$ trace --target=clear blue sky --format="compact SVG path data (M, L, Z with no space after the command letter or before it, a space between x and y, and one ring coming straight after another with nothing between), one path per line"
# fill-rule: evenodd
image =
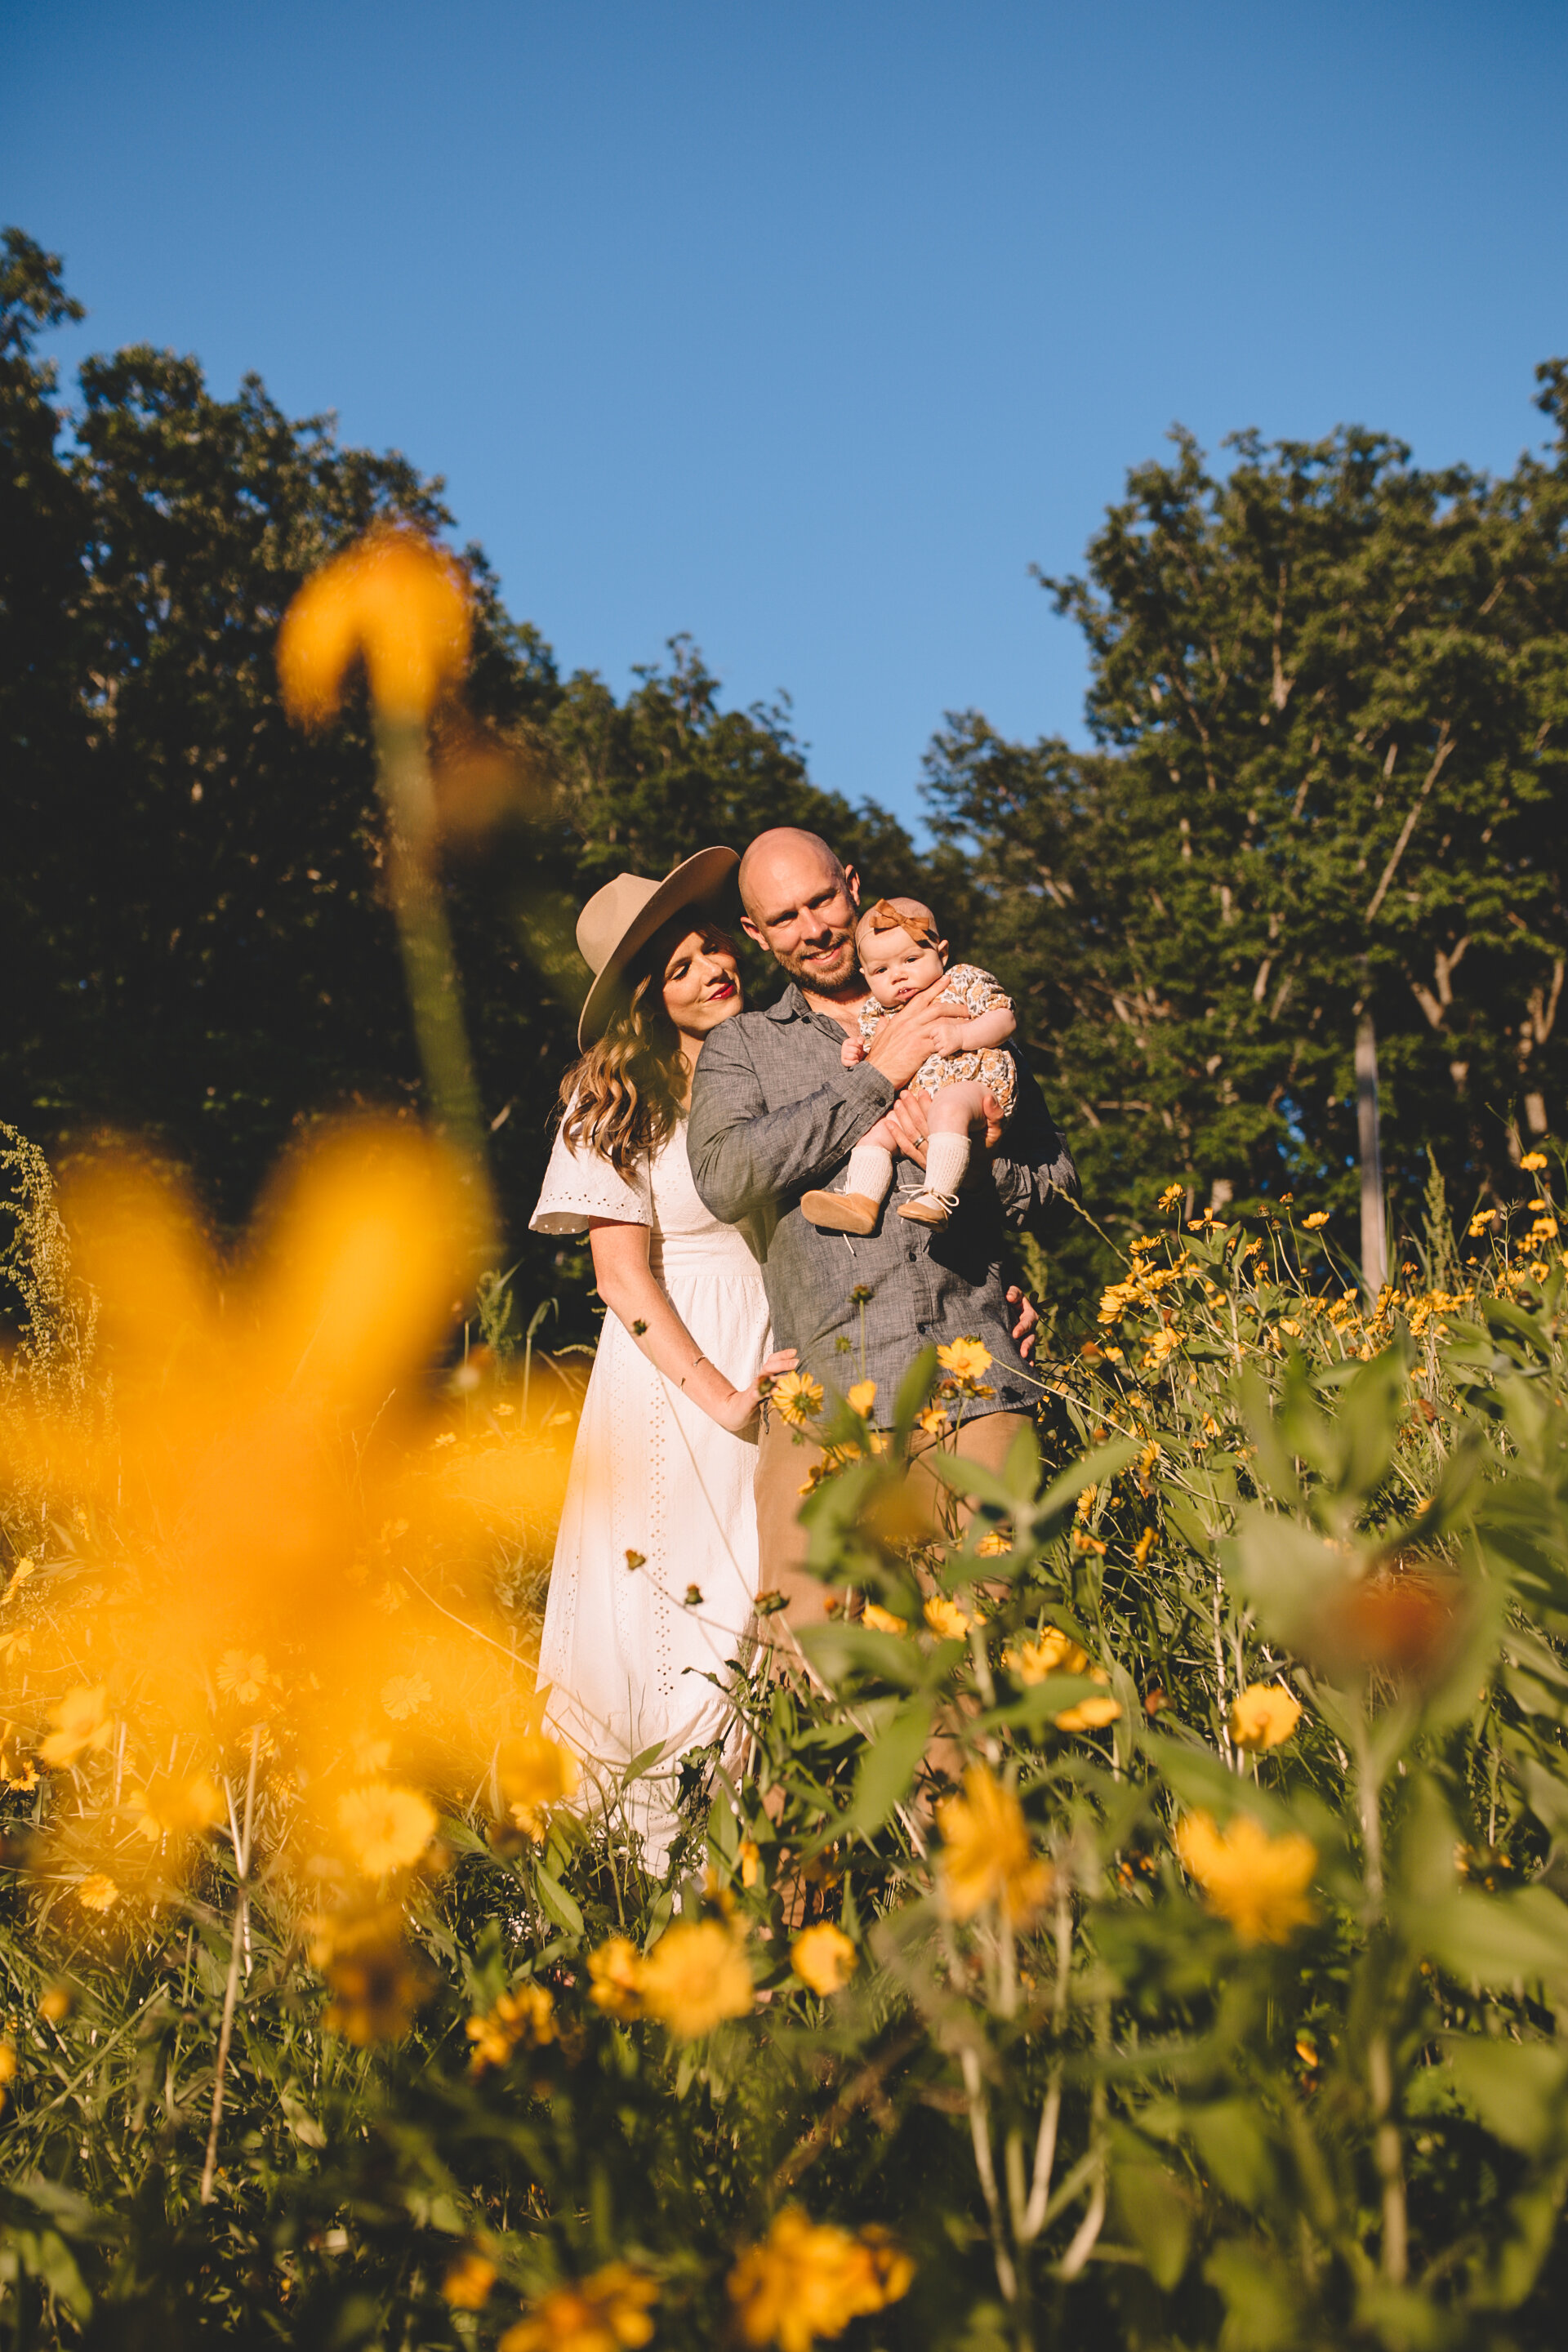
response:
M1542 423L1530 405L1534 362L1568 350L1568 6L1561 0L1379 5L876 0L465 0L173 5L174 0L3 0L0 213L60 252L90 317L60 356L142 338L198 354L221 393L254 368L291 414L336 409L343 435L446 474L461 532L487 544L513 612L537 621L565 667L594 667L619 690L675 630L691 631L738 704L788 689L819 781L915 813L921 751L945 709L978 706L1007 734L1081 733L1082 656L1026 568L1070 569L1124 475L1179 417L1211 446L1235 426L1304 437L1352 420L1400 433L1424 459L1508 467Z

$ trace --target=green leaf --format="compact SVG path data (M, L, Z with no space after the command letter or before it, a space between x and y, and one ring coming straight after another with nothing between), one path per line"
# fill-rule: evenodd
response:
M1526 2154L1538 2155L1562 2145L1568 2122L1568 2051L1544 2042L1523 2042L1479 2034L1449 2033L1441 2037L1454 2082L1463 2100L1493 2136Z
M1256 2108L1243 2100L1234 2099L1186 2108L1182 2120L1205 2173L1225 2195L1246 2209L1253 2209L1271 2194L1275 2186L1273 2153Z
M863 1751L857 1771L850 1804L835 1826L834 1834L852 1830L869 1837L881 1827L907 1794L931 1734L931 1710L928 1701L913 1700L901 1706L882 1731Z
M541 1861L536 1863L533 1875L535 1887L541 1906L555 1925L572 1936L581 1938L585 1932L583 1915L574 1896Z
M1546 1888L1538 1886L1490 1896L1470 1888L1456 1888L1441 1901L1406 1907L1403 1916L1404 1929L1411 1944L1461 1982L1502 1988L1540 1980L1552 1987L1568 1985L1568 1907Z
M919 1689L928 1681L930 1669L926 1657L909 1637L857 1624L831 1622L802 1629L796 1639L809 1664L830 1688L837 1688L855 1674L868 1675L908 1690Z
M1167 2293L1175 2288L1185 2268L1191 2238L1192 2210L1189 2199L1164 2168L1152 2160L1131 2133L1117 2134L1110 2171L1111 2200L1119 2226L1130 2237L1152 2279Z

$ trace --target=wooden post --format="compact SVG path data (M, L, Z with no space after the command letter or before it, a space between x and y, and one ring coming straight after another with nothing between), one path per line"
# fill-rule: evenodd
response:
M1387 1275L1383 1177L1381 1160L1378 1078L1375 1029L1370 1012L1363 1012L1358 1024L1355 1052L1358 1133L1361 1166L1361 1250L1363 1279L1373 1300L1384 1286Z

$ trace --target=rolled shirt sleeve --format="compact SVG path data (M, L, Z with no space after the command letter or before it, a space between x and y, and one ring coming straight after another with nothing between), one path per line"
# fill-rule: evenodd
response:
M698 1192L713 1215L736 1225L828 1176L895 1100L896 1089L868 1062L823 1072L820 1083L795 1102L771 1110L739 1020L731 1020L706 1038L694 1076L688 1135L689 1158Z

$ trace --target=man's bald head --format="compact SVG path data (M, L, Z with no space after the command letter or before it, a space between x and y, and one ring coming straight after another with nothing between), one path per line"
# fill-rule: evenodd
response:
M742 855L738 872L738 887L747 913L754 918L767 913L767 903L783 883L786 896L795 894L803 877L844 878L845 869L830 845L817 834L797 827L783 826L769 829L755 837Z
M819 835L797 827L776 827L761 834L742 856L738 880L745 910L744 928L807 992L829 998L863 993L853 941L859 884L853 868L846 868L829 845Z

